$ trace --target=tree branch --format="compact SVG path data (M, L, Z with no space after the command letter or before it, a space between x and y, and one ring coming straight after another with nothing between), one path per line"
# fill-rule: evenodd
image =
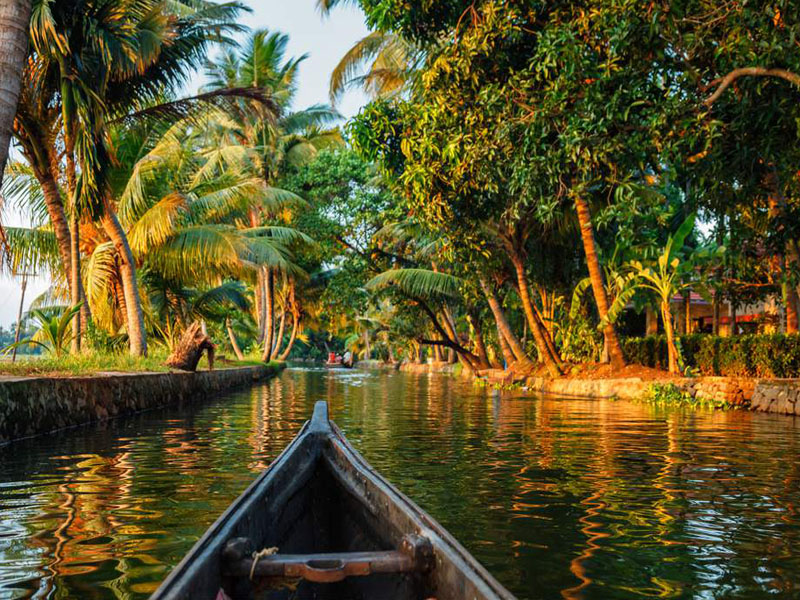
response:
M455 340L451 340L449 336L439 322L434 312L422 299L410 296L409 296L430 318L437 332L443 338L443 342L440 344L451 348L457 352L471 359L473 358L477 359L477 356L472 353Z
M719 99L726 89L738 79L745 76L766 77L775 77L783 79L800 88L800 75L785 69L777 68L751 67L743 67L735 69L722 78L712 81L706 89L711 88L716 86L716 91L703 101L706 106L710 107Z

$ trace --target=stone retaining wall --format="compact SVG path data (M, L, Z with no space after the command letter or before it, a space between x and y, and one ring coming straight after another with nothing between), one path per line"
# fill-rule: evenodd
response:
M529 378L525 382L526 388L531 391L556 395L587 398L616 398L630 400L640 399L646 394L653 383L673 384L695 398L719 401L748 410L800 416L800 379L759 379L716 377L698 377L673 379L656 382L634 378L594 380Z
M454 375L462 374L466 374L465 370L457 363L438 362L424 363L415 363L403 362L400 367L399 370L407 372L424 373L438 373Z
M0 379L0 444L21 438L126 415L145 410L164 406L198 402L230 389L251 385L256 381L268 379L282 370L283 366L268 365L195 372L135 373L105 373L83 377L25 377Z

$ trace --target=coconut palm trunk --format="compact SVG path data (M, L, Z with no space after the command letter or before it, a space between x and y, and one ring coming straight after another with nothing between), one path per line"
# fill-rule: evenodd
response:
M71 238L70 279L71 305L74 307L79 305L82 299L81 294L80 257L80 225L76 209L72 218L73 229ZM72 324L73 332L71 347L73 353L80 352L81 348L82 328L82 321L80 311L74 315Z
M63 270L70 288L70 298L74 301L73 294L74 280L72 270L72 255L73 251L70 227L65 211L62 197L52 173L47 169L34 168L34 173L42 189L45 206L54 232ZM88 302L84 301L81 306L81 323L85 328L91 320L91 314ZM81 277L77 277L78 291L78 297L83 300L86 298Z
M288 358L291 351L296 340L300 325L301 318L300 315L293 314L293 322L292 329L289 340L286 347L277 360L284 361Z
M286 321L286 312L287 311L283 310L279 321L278 332L276 338L275 338L271 355L271 360L276 358L284 337Z
M483 334L479 317L473 314L468 313L467 317L474 332L474 343L475 353L478 357L479 361L479 367L482 369L486 369L491 368L486 346L483 338Z
M449 310L446 306L443 311L443 325L444 329L453 342L459 343L459 340L455 325ZM456 356L456 360L460 362L466 368L469 373L473 373L476 371L477 365L474 359L478 358L475 356L470 356L463 352L456 351L453 349Z
M235 335L229 316L226 320L226 327L230 342L235 354L240 361L244 360L244 356L241 350Z
M266 272L264 291L265 303L265 314L264 323L265 329L264 350L262 354L262 360L267 363L271 359L274 336L274 276L272 268L268 268Z
M510 367L515 361L521 363L522 367L532 368L534 365L525 352L520 341L514 333L507 319L504 311L494 290L484 280L480 280L480 284L485 294L491 311L494 317L501 340L501 350L504 340L513 356L512 355L511 360L506 356L506 361Z
M517 252L512 252L510 257L515 270L521 303L542 361L551 376L558 377L562 375L561 361L557 354L552 353L545 337L547 333L536 312L531 298L523 261L521 257Z
M365 360L371 360L371 351L369 331L365 329L363 333L365 348Z
M257 279L255 287L255 296L256 322L258 329L257 343L263 343L265 335L265 321L266 305L264 293L264 271L262 267L257 274Z
M27 55L31 6L31 0L1 0L0 5L0 185L1 185L8 155L14 120L21 87L23 68Z
M498 324L496 323L498 342L500 347L501 353L505 362L505 367L509 367L515 362L515 358L513 353L511 349L505 336L501 330Z
M611 364L614 369L622 369L626 364L616 330L612 322L607 319L609 308L609 302L602 271L597 253L595 237L588 204L582 196L575 195L575 205L592 288L600 318L606 322L603 328L606 346L609 354Z
M104 199L104 212L101 221L104 230L114 245L119 255L120 261L120 273L126 310L126 317L129 340L129 351L132 356L147 356L147 350L146 333L143 313L136 275L135 261L125 232L118 219L115 211L108 198Z

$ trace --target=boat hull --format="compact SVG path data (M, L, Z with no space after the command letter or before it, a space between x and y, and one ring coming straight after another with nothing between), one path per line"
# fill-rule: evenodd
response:
M291 599L369 600L373 599L510 600L514 598L440 525L370 467L327 416L327 405L320 401L313 416L287 448L228 509L202 537L151 598L155 600L214 599ZM398 572L371 572L322 583L299 578L242 576L242 566L231 568L231 540L238 540L265 555L273 551L288 557L299 555L378 557ZM406 560L397 549L408 546L408 539L422 540L430 556L423 561ZM245 571L263 572L271 558L267 557L260 567L247 557ZM334 579L339 576L327 569L306 569L318 574L312 578Z

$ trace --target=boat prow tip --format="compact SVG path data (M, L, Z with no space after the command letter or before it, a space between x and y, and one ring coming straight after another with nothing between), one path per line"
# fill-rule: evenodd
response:
M327 402L323 400L324 401L316 401L312 417L309 424L309 429L312 431L330 431L331 427L329 419L329 415Z

